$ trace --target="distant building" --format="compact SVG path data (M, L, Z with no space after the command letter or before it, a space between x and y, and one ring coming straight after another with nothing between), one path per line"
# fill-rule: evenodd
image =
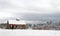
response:
M25 29L26 27L26 22L25 21L21 21L20 19L20 21L12 20L8 20L7 23L7 29L18 29L16 28L21 29Z
M52 24L52 21L51 20L46 23L48 24Z

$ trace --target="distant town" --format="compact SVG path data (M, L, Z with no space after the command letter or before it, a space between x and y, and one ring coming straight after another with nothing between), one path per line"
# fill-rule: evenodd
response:
M27 23L24 21L22 21L18 19L14 20L7 20L7 22L5 23L0 23L0 28L3 29L26 29L39 30L60 30L60 22L58 23L53 23L52 21L48 21L44 23L45 22L36 24L31 23Z

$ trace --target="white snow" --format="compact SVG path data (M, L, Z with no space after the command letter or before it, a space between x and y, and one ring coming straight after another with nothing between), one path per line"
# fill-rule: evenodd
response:
M23 30L10 30L4 29L0 29L0 36L60 36L60 31L58 30L29 30L31 29Z
M22 20L18 21L14 20L9 20L9 24L26 24L26 22Z

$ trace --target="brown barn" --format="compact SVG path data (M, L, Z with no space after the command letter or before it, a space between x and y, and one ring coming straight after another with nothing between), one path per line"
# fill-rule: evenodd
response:
M27 28L26 23L25 21L20 21L22 20L18 21L14 20L9 20L8 22L7 20L7 25L6 29L26 29Z

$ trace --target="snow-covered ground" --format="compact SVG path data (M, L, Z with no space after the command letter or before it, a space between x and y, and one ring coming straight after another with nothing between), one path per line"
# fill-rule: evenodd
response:
M10 30L4 29L0 29L0 36L60 36L60 31L58 30L29 30L31 29L23 30Z

